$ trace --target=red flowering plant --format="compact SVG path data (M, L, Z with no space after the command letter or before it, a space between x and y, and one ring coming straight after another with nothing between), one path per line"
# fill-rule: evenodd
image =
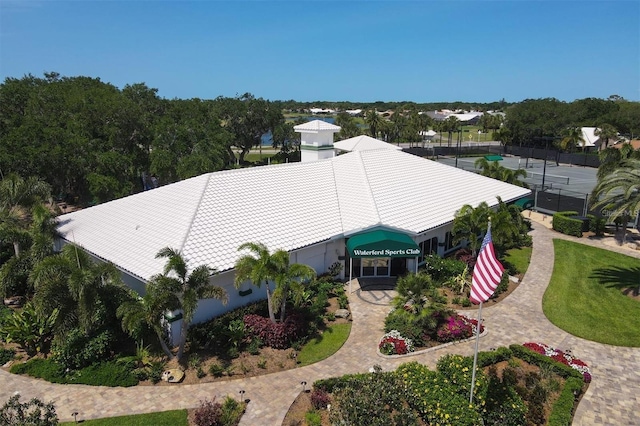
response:
M409 353L414 351L414 347L411 339L403 337L397 330L391 330L382 337L378 345L380 352L386 355L401 355Z
M458 314L453 314L443 324L438 327L437 334L437 340L441 342L448 342L466 339L474 336L478 325L478 321ZM481 325L481 334L484 329Z
M583 374L584 380L587 383L591 382L591 374L588 365L581 360L568 353L562 351L541 343L528 342L523 345L524 347L551 358L576 370Z

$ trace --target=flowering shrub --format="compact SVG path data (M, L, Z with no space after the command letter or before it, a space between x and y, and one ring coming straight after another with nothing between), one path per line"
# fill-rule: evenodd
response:
M469 426L482 424L481 416L476 407L484 406L484 400L482 395L486 390L486 380L483 372L479 369L476 378L478 383L475 394L474 405L469 404L469 390L471 379L469 362L458 355L442 362L442 370L439 360L438 371L431 371L428 367L414 362L400 365L397 370L397 374L402 380L407 403L420 414L421 418L428 424L437 424L445 426ZM459 380L466 375L469 380ZM461 375L460 370L467 368ZM455 377L449 374L454 372Z
M592 378L587 364L569 354L541 343L536 343L530 342L523 345L523 346L533 351L551 358L580 372L583 376L585 382L590 383Z
M413 342L408 338L403 337L397 330L392 330L383 336L379 343L379 350L384 354L388 355L392 355L399 354L400 355L415 351L414 350Z
M317 410L321 409L325 409L331 401L328 393L322 389L314 388L310 396L312 406Z
M293 313L288 315L284 322L274 323L268 318L253 314L245 315L244 319L244 323L251 337L256 337L261 339L265 345L277 349L285 349L289 346L291 342L296 340L302 336L305 326L304 319L298 313Z
M448 342L465 339L474 336L478 324L477 320L471 319L461 315L455 314L447 319L437 330L437 339L441 342ZM484 329L481 325L481 334Z

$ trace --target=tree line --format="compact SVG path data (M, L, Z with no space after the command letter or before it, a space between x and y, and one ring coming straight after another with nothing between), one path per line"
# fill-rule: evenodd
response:
M546 140L566 140L565 148L580 144L580 138L571 137L571 131L581 126L602 127L607 138L620 134L632 137L640 134L640 103L627 101L617 96L606 99L589 98L566 103L555 99L531 99L516 103L499 102L480 104L458 102L421 104L413 102L376 102L372 103L271 101L256 97L248 93L232 98L219 97L213 100L193 99L163 99L158 96L157 90L142 83L127 85L120 89L97 78L83 77L64 77L52 71L41 78L29 74L21 78L6 78L0 87L0 175L14 174L37 177L50 185L55 196L87 203L107 201L162 184L166 184L208 172L243 166L251 148L260 145L263 135L270 134L279 153L271 162L296 160L299 137L293 130L294 122L285 120L283 112L304 111L313 106L339 109L335 122L343 129L337 137L343 139L366 133L391 143L421 142L424 130L432 129L448 135L449 145L463 123L452 117L444 121L434 121L421 112L438 109L501 110L505 115L484 115L478 125L505 144L531 146L544 145ZM363 109L364 119L357 119L346 113L345 109ZM388 117L379 113L392 110Z
M242 165L249 150L258 144L265 133L271 132L275 145L281 149L281 155L286 157L292 148L293 125L285 122L281 108L278 104L246 94L233 98L171 100L159 98L156 89L147 87L144 83L128 85L120 89L97 78L81 77L62 77L56 73L46 73L43 79L29 75L20 78L7 78L0 86L0 171L3 176L13 173L23 176L36 176L49 184L56 197L73 196L85 202L103 202L139 191L151 185L151 175L164 184L206 173Z

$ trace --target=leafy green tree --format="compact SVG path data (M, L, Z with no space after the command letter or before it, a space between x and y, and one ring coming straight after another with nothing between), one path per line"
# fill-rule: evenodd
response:
M220 98L216 99L222 119L225 123L225 127L233 136L233 140L232 145L240 150L239 157L239 162L244 164L244 158L253 147L261 146L262 136L270 131L273 133L274 129L285 120L283 115L276 105L261 98L256 98L248 92L243 95L234 99L224 98Z
M166 304L179 307L182 312L182 318L179 348L176 357L180 361L183 355L187 336L187 332L196 311L199 299L210 298L216 298L226 303L228 297L225 290L210 283L210 277L216 272L207 265L198 266L190 272L186 260L180 251L166 247L157 252L156 258L166 258L167 262L162 273L151 277L150 284L158 287L157 291L162 295L161 299L166 297L170 300Z

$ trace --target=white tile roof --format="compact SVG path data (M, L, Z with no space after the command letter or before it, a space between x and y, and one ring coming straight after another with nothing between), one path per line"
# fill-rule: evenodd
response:
M294 130L297 132L312 132L325 131L329 130L335 132L341 131L341 127L321 120L314 120L309 122L294 126Z
M582 127L581 129L582 135L584 142L585 147L595 147L597 142L599 144L600 137L595 135L596 127ZM578 148L581 148L582 142L578 143Z
M347 139L334 143L334 148L344 151L360 151L378 149L402 150L402 148L374 138L366 135L362 135Z
M246 242L262 242L272 249L292 250L333 238L340 238L371 227L385 226L414 234L451 222L455 212L464 204L476 205L483 201L495 206L497 194L506 202L530 194L528 190L398 151L371 150L350 153L322 161L276 165L211 173L64 215L59 217L59 230L65 239L75 242L90 252L145 280L162 270L164 259L154 259L158 250L166 246L181 250L192 266L207 264L221 271L232 268L238 256L237 247Z

